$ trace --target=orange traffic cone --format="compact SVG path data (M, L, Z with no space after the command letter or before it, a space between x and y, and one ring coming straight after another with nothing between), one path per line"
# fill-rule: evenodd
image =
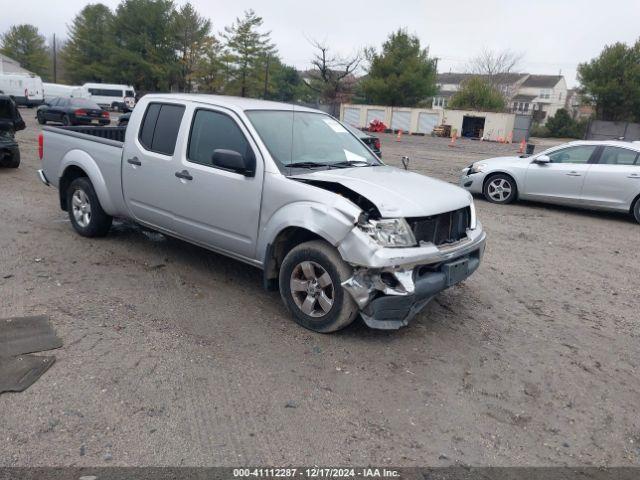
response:
M523 154L525 152L526 144L525 139L523 139L520 144L520 147L518 151L519 154Z
M403 132L402 130L399 130L396 138L396 142L400 142L402 138Z

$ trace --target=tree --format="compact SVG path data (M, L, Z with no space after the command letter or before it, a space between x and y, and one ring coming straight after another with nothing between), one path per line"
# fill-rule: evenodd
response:
M550 137L565 138L583 138L585 132L586 124L585 122L576 122L570 115L566 109L563 108L558 110L554 116L548 119L545 126Z
M49 57L46 45L45 37L39 33L37 27L27 24L10 26L9 30L0 37L0 53L1 53L19 62L22 67L46 79L49 77Z
M307 85L319 95L321 102L333 106L335 111L341 103L348 102L352 97L356 81L354 74L357 70L362 60L360 52L348 57L343 57L332 53L330 48L327 44L316 41L311 41L312 45L316 50L311 63L315 67L310 74Z
M392 33L382 47L382 52L378 54L375 50L369 50L367 56L370 61L368 76L362 83L362 91L367 101L383 105L412 107L436 93L436 61L428 57L428 49L423 49L417 36L409 35L406 30L400 29L396 32Z
M174 6L170 0L123 0L117 8L113 23L113 30L115 42L109 63L113 76L113 80L119 83L133 83L136 88L143 91L168 91L178 81L180 69L176 53L172 27L172 21L174 14Z
M65 65L66 77L70 82L79 84L90 81L97 82L109 81L112 76L109 59L113 51L113 14L107 6L98 3L87 5L75 17L68 29L69 39L66 45L61 51L61 56Z
M509 75L515 71L522 59L522 55L508 50L499 51L483 50L480 54L471 60L468 67L469 72L485 78L493 87L497 88L502 85L506 85L510 84Z
M283 64L279 58L275 57L270 60L269 67L269 74L266 99L285 102L293 102L299 100L300 90L303 85L300 75L294 67Z
M449 108L454 109L461 109L499 112L505 109L506 103L503 95L483 77L475 76L463 82L461 89L452 96L449 104Z
M192 84L194 72L198 63L203 55L205 55L210 46L210 38L211 22L198 14L190 3L187 3L174 13L172 26L176 43L176 48L179 53L179 62L180 66L178 83L180 90L188 92L192 91Z
M243 97L249 96L254 97L260 96L264 89L264 77L266 70L266 64L276 52L275 48L270 39L270 32L263 33L259 31L263 24L263 19L252 10L247 10L242 19L238 18L231 26L225 28L224 38L227 42L227 47L230 57L233 78L229 87Z
M578 66L578 79L582 85L582 90L587 100L595 106L596 118L600 120L617 121L640 121L640 38L632 47L622 43L606 46L599 56L587 63L583 63Z
M228 59L225 53L223 44L211 35L205 41L202 47L202 53L197 62L193 73L193 77L198 86L198 91L204 93L221 93L227 80L226 65Z

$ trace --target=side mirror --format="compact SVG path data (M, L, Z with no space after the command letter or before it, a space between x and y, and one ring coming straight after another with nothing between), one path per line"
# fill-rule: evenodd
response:
M534 161L534 163L541 164L547 164L551 163L551 160L549 156L545 155L539 155Z
M212 160L212 164L217 167L244 175L250 177L255 174L255 158L249 158L244 156L237 151L221 149L217 149L213 151Z

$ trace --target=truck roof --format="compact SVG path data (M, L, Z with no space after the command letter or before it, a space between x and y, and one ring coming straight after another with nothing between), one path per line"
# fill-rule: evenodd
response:
M236 111L259 110L293 110L302 112L325 113L318 110L296 105L279 102L269 101L240 97L204 94L194 94L174 93L172 94L149 94L144 96L145 99L167 99L188 101L224 107Z

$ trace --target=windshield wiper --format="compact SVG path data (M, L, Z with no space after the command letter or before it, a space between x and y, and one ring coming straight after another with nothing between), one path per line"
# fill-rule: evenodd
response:
M287 166L285 167L298 168L315 168L330 167L334 164L305 161L306 162L297 162L285 165Z
M351 160L349 161L344 161L331 164L331 166L334 166L340 168L348 168L354 166L374 166L375 164L362 160L363 161L357 160Z

